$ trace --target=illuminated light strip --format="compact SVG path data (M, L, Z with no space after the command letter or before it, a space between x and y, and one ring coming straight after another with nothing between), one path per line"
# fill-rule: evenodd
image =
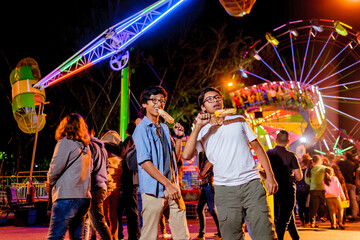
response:
M340 153L342 153L349 150L355 146L350 146L340 151Z
M277 55L281 63L281 64L285 71L289 79L290 82L292 80L283 62L275 46L272 44L273 47L275 52L276 52Z
M354 117L348 114L334 108L327 105L323 105L326 107L341 114L343 114L343 115L348 117L354 120L359 121L360 121L360 119Z
M113 50L115 51L110 52L107 54L103 56L98 58L98 59L93 60L93 62L92 62L94 65L100 61L107 58L111 56L117 52L119 51L117 50Z
M83 56L85 56L96 49L97 48L102 45L108 40L104 38L104 39L101 40L96 44L84 53Z
M329 151L329 148L324 138L323 141L323 142L327 150Z
M325 110L323 101L321 93L320 94L319 90L316 90L316 92L318 95L319 99L319 103L320 109L323 119L325 119Z
M277 72L273 69L261 58L260 60L275 74L276 75L284 82L287 83Z
M342 22L339 22L340 24L344 26L350 28L348 29L353 29L351 26Z
M352 42L348 42L350 43L348 44L335 56L315 75L309 82L306 83L309 84L324 70L330 65L328 64L332 64L330 63L335 60L342 52L346 50L346 49L350 44Z
M167 1L169 0L163 0L158 2L157 2L143 10L143 13L146 13L157 7L161 4L162 4Z
M336 87L349 85L357 83L360 83L360 80L356 80L356 81L346 83L333 85L325 87L319 88L319 90L322 90Z
M333 150L335 150L339 141L340 137L341 136L338 136L334 145Z
M303 22L303 20L299 20L295 21L289 22L289 24L300 23L298 22Z
M322 122L320 116L319 111L317 106L314 107L317 118L317 119L320 125Z
M262 77L259 76L255 74L245 70L245 73L248 74L249 74L260 79L265 81L271 83L271 81Z
M113 26L106 30L101 34L80 50L70 58L53 71L40 81L34 85L34 87L40 89L44 88L48 86L48 82L52 81L56 81L56 77L61 76L61 70L67 69L70 62L75 63L74 58L78 58L79 54L83 56L93 51L98 47L103 44L108 40L108 34L114 29L118 30L125 27L130 26L128 21L133 22L142 18L139 15L149 14L148 18L150 22L153 17L160 15L155 21L151 23L139 33L142 33L159 20L166 15L181 3L186 0L181 0L177 2L170 8L169 7L176 1L168 0L161 0L142 11ZM157 8L161 6L165 6L167 10L164 14L160 12L155 10ZM110 51L112 50L103 46L99 51ZM136 36L130 43L126 44L123 48L127 46L140 36L136 35ZM101 59L103 59L110 56L106 54L106 56L91 62L97 62ZM145 27L148 22L142 22L144 23L138 23ZM113 53L120 52L120 48L115 51L111 51ZM90 62L91 59L88 60L83 62ZM152 9L154 13L149 13ZM93 47L94 43L97 46ZM94 56L92 54L91 58ZM85 54L81 53L85 52ZM65 76L59 77L61 78ZM168 5L165 4L168 3Z
M325 155L327 154L319 150L315 149L314 150L314 151L323 155Z
M82 58L82 55L79 56L69 63L62 68L61 67L60 72L62 72L72 65L78 61Z
M290 36L291 47L292 55L292 59L294 71L295 81L297 81L297 76L295 63L294 52L293 47L292 34L293 33L289 32Z
M308 40L305 53L304 58L303 64L301 72L300 78L299 80L301 84L304 69L307 57L308 50L311 37L312 29L310 29L309 34Z
M334 21L335 20L322 19L320 19L320 21L324 21L333 23Z
M42 78L44 79L36 84L40 84L42 86L45 82L45 85L47 81L57 75L61 73L61 72L62 71L58 70L55 69L52 73L48 74L45 78Z
M316 86L317 85L322 82L340 73L353 66L359 63L360 63L360 60L356 62L336 72L327 77L325 77L325 78L321 80L316 82Z
M339 96L322 95L323 97L328 98L333 98L340 99L349 100L360 101L360 98L343 97Z
M338 128L328 119L326 119L329 124L330 122L331 127L332 126L337 130L339 130L339 128Z
M280 26L279 27L274 29L273 31L276 31L280 29L285 26L287 25L285 24L284 24Z
M265 134L265 138L268 145L269 149L273 149L270 138L271 137L267 134L266 136Z
M322 54L328 43L330 39L333 34L333 32L331 32L327 40L318 56L314 62L314 63L311 68L306 77L304 80L303 84L301 85L304 85L307 79L315 66L318 60Z
M141 19L143 17L141 16L138 17L134 19L134 20L130 22L125 25L123 25L117 28L115 31L117 34L121 31L125 29L136 22L137 21Z
M84 70L89 67L95 65L91 62L77 69L70 73L68 73L68 74L61 77L49 83L48 86L50 86L63 80L83 70Z

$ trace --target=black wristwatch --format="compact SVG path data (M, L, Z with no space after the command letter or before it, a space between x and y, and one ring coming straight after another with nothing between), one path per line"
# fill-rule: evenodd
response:
M180 136L176 136L177 139L182 139L184 136L184 134Z

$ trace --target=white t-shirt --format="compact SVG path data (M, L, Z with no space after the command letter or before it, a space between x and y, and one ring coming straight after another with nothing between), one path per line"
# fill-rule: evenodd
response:
M214 185L235 186L245 184L251 180L259 178L258 170L249 146L249 142L255 140L256 136L242 116L238 115L233 115L231 116L226 116L223 125L219 126L208 124L203 127L200 131L197 139L196 148L197 152L205 151L208 160L213 164L214 178Z

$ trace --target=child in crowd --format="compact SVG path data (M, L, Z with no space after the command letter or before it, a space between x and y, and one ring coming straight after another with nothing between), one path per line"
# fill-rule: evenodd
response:
M332 168L326 168L325 171L323 183L324 182L326 203L329 210L329 213L331 221L331 229L336 229L337 227L337 219L338 221L339 228L344 229L343 223L342 222L343 214L343 210L341 206L341 202L342 200L346 200L346 198L340 183L338 179L334 174L334 172Z

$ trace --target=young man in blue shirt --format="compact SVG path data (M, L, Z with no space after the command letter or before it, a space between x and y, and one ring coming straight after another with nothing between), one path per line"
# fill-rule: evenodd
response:
M170 211L169 216L169 223L173 239L176 240L188 240L190 236L188 231L186 218L185 205L181 195L178 178L177 163L179 157L181 145L181 139L184 134L184 128L178 123L175 124L173 130L177 137L174 144L168 128L165 124L159 122L159 109L164 109L167 98L167 93L161 86L153 86L145 89L142 93L140 99L145 116L135 129L133 136L136 148L139 173L139 183L142 200L143 210L142 209L143 224L140 240L157 240L159 221L165 207L169 206Z

